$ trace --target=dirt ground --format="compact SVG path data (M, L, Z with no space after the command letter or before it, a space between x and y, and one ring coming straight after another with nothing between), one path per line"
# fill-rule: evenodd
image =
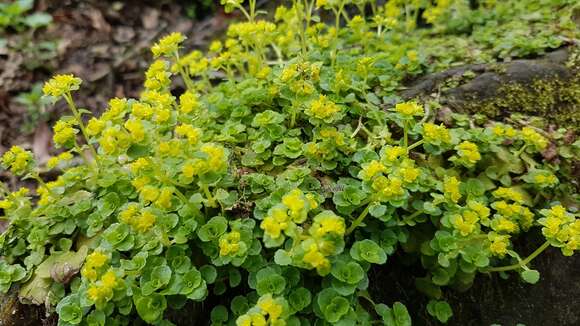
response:
M201 1L183 0L137 0L115 1L91 0L36 0L36 10L51 13L54 22L47 28L25 33L6 33L7 46L0 49L0 153L12 145L19 144L34 151L39 161L43 163L54 150L51 144L50 126L66 111L62 104L47 107L43 118L30 121L30 117L25 106L17 102L18 94L30 91L35 84L42 83L56 73L73 73L83 79L82 89L76 93L75 98L79 106L98 113L104 109L108 100L113 97L136 97L142 85L144 72L152 58L149 48L160 37L170 32L179 31L190 37L184 45L190 49L205 47L209 40L223 31L230 18L219 10L219 6L204 7L195 12L192 5Z

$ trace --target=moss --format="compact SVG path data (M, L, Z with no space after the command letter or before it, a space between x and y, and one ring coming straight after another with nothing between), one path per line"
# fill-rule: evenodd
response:
M466 104L465 109L471 113L481 113L493 118L499 118L507 116L513 113L519 113L544 117L549 121L559 125L572 128L577 129L580 122L580 75L576 74L573 78L564 81L556 79L546 80L537 80L529 84L510 83L500 87L497 92L497 96L492 99L480 101L474 99Z

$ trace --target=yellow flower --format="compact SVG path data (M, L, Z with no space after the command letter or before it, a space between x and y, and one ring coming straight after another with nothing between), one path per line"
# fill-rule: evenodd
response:
M112 289L116 286L117 282L117 278L115 274L112 270L108 270L101 278L102 286L106 288Z
M186 163L182 168L182 173L185 177L190 178L199 174L203 173L207 168L207 164L203 160L199 159L195 159Z
M63 162L71 160L73 158L73 154L72 154L69 152L64 152L55 157L52 157L48 160L47 165L48 168L54 168L61 162Z
M305 112L309 116L322 120L328 123L338 120L341 117L337 114L341 112L340 107L325 96L321 94L318 99L312 102Z
M503 198L514 201L518 203L523 203L524 201L524 195L520 192L512 188L499 187L498 189L491 193L496 197L499 198Z
M87 290L87 296L91 301L96 302L100 302L105 301L108 293L107 289L104 288L95 284L91 284Z
M264 316L260 313L256 312L257 313L247 313L239 317L236 321L236 325L239 326L266 326L268 325L266 320Z
M448 130L445 126L441 125L436 125L432 123L423 123L423 132L424 140L428 143L438 144L439 143L451 143L451 138L450 134Z
M445 197L455 203L457 203L461 197L460 190L459 192L460 181L455 177L445 177L443 185L443 190Z
M387 172L387 169L383 164L376 160L374 160L369 163L367 163L363 164L362 170L361 170L359 175L362 180L367 181L371 180L374 176L378 175L378 174Z
M109 101L109 107L107 111L105 111L101 117L101 120L106 121L108 121L123 118L126 112L127 104L127 99L114 98Z
M476 228L479 217L476 213L470 210L466 210L461 214L457 214L453 216L451 222L455 228L459 231L462 236L466 236L474 232Z
M395 107L395 111L406 117L420 116L424 114L424 112L423 107L415 102L405 102L401 103L397 103Z
M548 140L532 128L528 127L524 127L521 131L521 135L523 140L529 145L535 146L537 149L542 150L547 147L548 143Z
M190 91L186 91L185 93L180 96L179 101L180 99L179 108L180 112L184 114L188 114L194 111L196 111L200 108L199 97L198 95Z
M170 209L172 205L173 192L173 188L169 187L165 187L163 188L162 188L159 196L155 203L158 206L166 209Z
M16 175L21 175L28 171L33 161L33 156L31 152L27 151L22 148L18 146L12 146L10 150L4 153L1 159L3 167L10 169L10 171Z
M145 77L145 83L144 85L146 89L155 90L161 90L165 89L170 86L171 82L170 78L171 74L168 70L168 65L166 61L160 60L156 60L150 66L146 72Z
M299 223L303 222L306 218L306 213L308 209L308 201L305 197L303 193L300 189L294 189L282 197L282 202L290 211L290 215L294 221L294 222Z
M515 137L517 135L517 131L511 126L505 126L501 124L495 124L491 130L494 135L502 137L511 138Z
M159 40L159 42L154 45L151 49L154 56L156 58L160 56L171 56L176 55L180 45L186 38L183 34L175 32L168 35Z
M541 186L552 186L558 183L558 179L554 174L548 173L541 173L536 175L535 175L533 179L534 183L535 183Z
M137 102L132 105L132 114L136 117L140 119L150 119L154 112L152 107L149 104Z
M12 201L5 199L0 201L0 209L10 209L13 205Z
M210 52L217 53L221 51L223 47L222 42L218 40L215 40L210 44L209 49Z
M492 229L498 232L513 233L515 233L519 231L518 225L517 224L506 217L500 215L495 218L492 222Z
M92 117L89 121L86 128L88 136L96 136L100 134L102 132L106 125L105 121Z
M421 174L421 170L418 168L414 167L414 161L412 160L404 160L401 165L398 171L398 175L402 178L405 183L411 183L415 181L419 176Z
M147 231L154 225L156 221L156 217L154 214L149 211L143 211L133 222L133 226L137 231L142 232L142 233Z
M197 144L199 141L201 137L202 132L199 128L195 128L191 125L187 124L183 124L176 127L175 130L176 135L181 136L185 136L188 138L188 142L193 145Z
M81 270L81 275L89 280L94 281L97 279L97 273L96 269L103 267L108 261L108 256L99 251L95 251L87 256L84 264Z
M155 121L157 123L164 123L168 121L171 117L171 111L168 109L160 109L156 112Z
M463 142L456 146L455 148L458 152L460 159L463 163L468 166L472 166L480 160L481 158L477 145L471 142L467 141L463 141Z
M311 243L303 258L303 261L311 266L311 267L316 268L319 273L326 271L330 266L330 261L319 251L318 247L315 243Z
M270 322L278 321L283 312L283 306L277 302L278 301L272 298L271 294L267 294L259 298L257 305L262 311L263 314L267 314Z
M388 162L394 162L398 160L401 157L405 156L407 153L406 149L403 148L399 146L388 146L383 149L384 159Z
M404 190L402 186L402 180L397 177L392 177L388 178L384 176L379 176L375 178L371 186L384 200L388 200L394 198L404 195Z
M133 219L139 214L139 205L135 203L130 203L127 207L126 209L119 213L118 219L122 222L127 224L131 224L133 223Z
M489 236L490 240L491 240L490 244L489 249L492 254L496 256L503 257L507 253L507 249L510 243L509 240L510 236L508 235L500 235L493 233L492 232Z
M66 75L57 75L53 77L43 85L43 91L44 95L56 97L60 97L69 93L74 90L78 90L82 81L81 79L75 77L71 74Z
M231 231L231 232L221 237L219 241L220 255L221 256L234 255L238 253L240 249L240 242L241 234L237 231Z
M227 158L225 150L222 146L214 145L216 144L203 144L200 149L201 151L208 155L207 168L213 171L217 172L223 170L227 165Z
M54 132L53 140L57 146L63 146L72 142L73 142L76 136L77 130L72 127L72 122L68 121L60 120L59 119L53 128Z
M336 215L330 211L326 211L316 216L314 222L311 228L310 232L312 235L320 238L330 233L333 233L342 237L345 233L346 229L345 223L343 218Z
M140 191L140 193L143 199L147 202L151 202L155 201L158 197L160 192L159 193L159 189L155 187L150 185L145 185Z
M139 191L144 187L151 181L149 177L145 176L144 176L136 178L132 181L132 185Z
M286 230L289 225L289 217L285 208L281 207L274 207L270 209L268 214L261 223L260 227L264 232L268 236L273 239L277 239L281 236L281 232Z
M142 142L145 138L145 130L143 124L141 120L134 119L130 119L125 122L124 126L130 133L130 135L132 139L132 141L137 143Z

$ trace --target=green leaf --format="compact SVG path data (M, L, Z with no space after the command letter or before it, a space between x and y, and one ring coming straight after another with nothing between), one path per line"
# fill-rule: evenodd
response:
M148 296L134 296L134 301L136 309L140 317L146 322L152 324L158 322L162 317L164 312L167 307L167 302L164 296L159 294L154 293Z
M441 322L446 323L453 315L453 313L450 305L445 301L430 300L427 306L427 310L430 315L436 318Z
M382 248L375 242L369 239L364 240L355 242L350 250L350 254L352 258L358 261L365 261L370 263L379 264L383 264L387 261L387 256L383 248Z
M211 310L210 317L212 323L223 323L227 322L228 318L228 311L226 307L222 305L219 305L215 307Z
M532 284L536 284L540 279L540 273L536 270L525 270L520 273L522 279L526 282Z

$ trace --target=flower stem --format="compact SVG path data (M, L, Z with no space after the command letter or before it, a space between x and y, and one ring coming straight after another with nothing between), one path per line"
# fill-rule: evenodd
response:
M354 231L363 221L368 214L370 205L367 205L363 211L358 217L351 225L351 226L347 229L345 234L348 235Z
M413 149L423 144L424 142L424 140L420 140L418 141L413 144L412 144L408 147L407 148L407 153L411 151Z
M207 184L203 184L202 186L202 190L203 190L206 197L208 201L208 206L211 207L217 207L216 202L211 193Z
M71 92L64 94L65 101L66 101L74 116L85 139L86 143L94 158L96 165L98 169L98 157L97 153L95 149L90 142L90 138L87 131L85 126L82 120L82 117L75 104L70 93ZM79 147L79 152L83 152L82 151Z
M484 270L486 272L497 272L515 270L519 269L531 262L534 259L550 246L550 242L546 241L537 249L527 257L519 262L515 264L506 266L495 267L491 267Z

